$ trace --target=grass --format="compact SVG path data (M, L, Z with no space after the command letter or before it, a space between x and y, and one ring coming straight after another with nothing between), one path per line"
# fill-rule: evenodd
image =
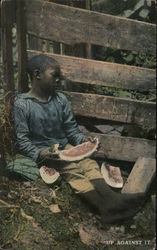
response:
M49 250L47 249L60 250L68 249L72 250L101 249L109 249L113 250L122 249L116 245L112 246L105 245L104 241L109 240L113 240L116 242L119 240L142 240L144 245L144 240L150 240L150 247L152 247L154 243L154 230L152 217L153 215L150 201L148 201L145 207L137 215L136 220L132 219L127 221L122 224L110 225L102 225L101 222L100 217L90 211L89 207L83 203L63 179L60 186L55 186L51 188L47 186L40 180L36 182L26 182L23 180L8 179L7 177L2 177L0 184L0 249L22 249L26 250L30 249ZM80 235L80 228L83 224L84 234L93 235L89 245L84 243ZM50 205L57 203L61 211L58 213L53 213L50 209ZM132 246L125 246L125 249L139 249ZM123 224L125 231L121 233L120 229ZM130 227L134 225L134 230ZM146 248L150 250L154 248Z

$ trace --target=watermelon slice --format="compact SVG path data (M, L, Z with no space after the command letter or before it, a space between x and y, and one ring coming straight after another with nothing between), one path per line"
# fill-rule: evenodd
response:
M122 188L123 186L123 179L121 175L120 168L118 167L114 167L114 166L103 163L101 167L101 172L104 179L109 186L116 188Z
M57 150L56 152L59 156L59 158L65 161L71 162L74 161L79 161L92 155L97 149L99 143L98 138L95 138L93 142L90 141L82 143L77 146L71 148L67 150Z
M45 183L50 184L52 184L57 181L57 180L60 176L59 172L58 172L53 168L49 168L45 166L42 166L39 171L41 176L41 177Z

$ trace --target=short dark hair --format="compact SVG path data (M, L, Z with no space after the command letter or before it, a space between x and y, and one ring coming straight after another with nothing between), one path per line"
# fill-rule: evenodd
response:
M32 82L33 76L33 71L37 69L41 71L39 72L44 72L48 67L52 66L58 70L60 71L60 67L57 61L51 57L48 56L43 54L39 54L41 55L34 56L29 60L27 66L27 70L31 80Z

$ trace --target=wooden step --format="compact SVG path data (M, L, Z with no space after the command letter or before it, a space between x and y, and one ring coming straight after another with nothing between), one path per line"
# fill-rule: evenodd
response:
M142 157L139 157L136 162L122 190L122 193L140 193L147 192L151 184L151 183L155 176L156 170L156 163L155 159Z

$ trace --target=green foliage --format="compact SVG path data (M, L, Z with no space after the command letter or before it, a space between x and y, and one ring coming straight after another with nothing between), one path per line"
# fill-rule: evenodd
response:
M156 100L156 96L155 92L151 92L151 91L142 93L135 90L126 90L120 89L109 87L101 86L99 87L95 85L92 90L90 89L92 92L97 94L110 96L123 98L127 98L136 100L145 101L155 102Z
M130 1L126 0L91 0L92 8L92 10L101 12L107 14L115 15L138 20L148 22L156 23L156 11L155 0L134 0Z
M116 63L125 64L130 65L143 67L155 69L156 67L156 57L152 55L150 55L146 53L139 53L135 51L117 50L118 49L107 48L99 46L93 46L93 55L94 59L99 60Z

